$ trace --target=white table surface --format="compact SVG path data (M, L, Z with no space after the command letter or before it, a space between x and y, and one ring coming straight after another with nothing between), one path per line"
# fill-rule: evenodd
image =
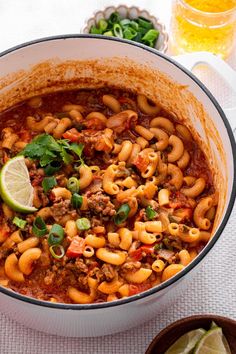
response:
M180 298L167 310L160 315L156 315L152 321L125 332L106 337L80 339L59 337L46 334L29 329L0 314L0 354L63 354L143 354L151 340L160 330L172 322L180 318L195 314L211 313L224 315L236 319L236 278L235 274L236 260L236 208L235 208L225 230L210 255L202 270L189 285L185 294ZM89 17L94 10L113 4L119 4L123 1L93 0L11 0L0 0L0 52L17 44L33 39L52 35L70 33L78 33L85 19ZM206 84L224 107L236 106L236 96L211 69L200 69L195 72ZM122 3L134 5L149 9L153 13L159 17L169 26L171 0L126 0ZM236 49L228 61L232 67L236 69Z

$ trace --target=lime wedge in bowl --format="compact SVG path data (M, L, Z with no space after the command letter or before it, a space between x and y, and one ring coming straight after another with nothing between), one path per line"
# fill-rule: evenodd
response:
M229 354L231 353L229 347L224 345L224 340L222 332L222 329L219 327L215 327L207 331L207 332L200 340L196 346L194 352L194 354Z
M166 354L187 354L192 353L192 352L196 345L203 336L204 336L206 332L204 329L200 328L200 329L193 330L181 336L165 353Z
M31 184L28 170L23 156L19 156L9 160L3 167L0 173L0 194L5 203L11 208L16 211L24 213L28 213L35 212L37 209L33 205L33 198L34 190Z

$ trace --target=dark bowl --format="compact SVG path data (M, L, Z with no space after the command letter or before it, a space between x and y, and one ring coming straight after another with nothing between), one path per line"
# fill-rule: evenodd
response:
M163 354L176 340L189 331L200 328L201 327L207 330L210 328L212 321L216 322L217 325L222 328L224 334L229 344L232 354L236 354L236 321L232 319L215 315L208 314L210 315L196 315L181 319L173 323L161 331L153 340L149 346L145 354Z

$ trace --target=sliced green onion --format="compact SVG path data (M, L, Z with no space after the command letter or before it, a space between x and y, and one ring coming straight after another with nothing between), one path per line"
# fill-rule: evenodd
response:
M142 38L147 32L147 30L145 28L139 27L137 32L141 34L139 35L142 35Z
M121 20L121 18L118 12L113 12L110 16L108 22L108 23L112 24L119 23Z
M128 215L131 209L129 205L127 204L123 204L119 209L114 217L114 223L117 225L122 224L128 217Z
M53 177L45 177L42 182L42 186L45 193L46 193L51 189L57 185L57 183L56 178L52 176Z
M83 201L83 197L77 193L74 193L72 196L71 201L72 207L76 209L80 209L82 205Z
M141 43L142 43L142 37L143 37L141 33L138 32L137 35L133 38L133 42L134 41Z
M51 163L47 165L44 169L45 174L48 176L54 175L53 174L61 169L62 165L59 161L52 161Z
M73 193L77 193L79 190L79 180L75 177L70 177L67 183L67 188Z
M44 236L48 232L47 227L43 219L39 216L37 216L34 220L32 228L32 231L35 236L40 237Z
M65 255L65 251L63 246L61 245L52 245L49 249L50 252L52 256L56 259L60 259Z
M13 221L13 225L14 224L21 229L24 229L27 223L27 221L17 217L14 217Z
M139 16L137 20L138 23L140 27L143 27L148 30L153 28L153 23L145 18L141 16Z
M81 218L76 220L76 225L78 229L79 230L81 231L90 229L91 228L91 224L89 220L90 219L85 218Z
M133 27L129 27L125 29L123 33L124 38L127 39L131 40L132 39L137 35L137 31L132 28Z
M154 29L150 29L143 37L142 40L145 44L146 43L150 46L154 47L156 41L159 35L159 31L158 31Z
M154 27L153 22L141 16L133 19L127 18L122 19L118 12L113 12L110 16L108 20L104 19L99 19L97 26L91 26L90 33L98 34L102 34L106 36L114 36L119 38L123 38L134 41L138 42L143 43L151 47L155 46L159 33Z
M157 214L155 210L152 210L154 209L150 206L149 205L146 209L146 214L149 220L152 220Z
M124 26L130 25L132 21L131 20L126 18L127 19L123 19L120 21L120 25L123 27Z
M112 31L106 31L108 32L104 32L103 35L108 36L114 36Z
M104 19L100 19L98 23L98 27L100 30L102 34L104 31L106 31L106 30L108 26L108 22Z
M123 38L123 32L121 27L117 22L115 25L114 23L113 29L114 35L119 38Z
M51 229L49 233L48 242L49 245L57 245L61 243L63 241L64 237L64 231L62 227L58 224L54 224Z
M90 33L93 34L102 34L102 30L96 27L97 26L92 26L90 29Z
M139 29L139 26L137 22L133 20L130 22L130 26L128 27L132 27L135 31L136 30L137 33Z

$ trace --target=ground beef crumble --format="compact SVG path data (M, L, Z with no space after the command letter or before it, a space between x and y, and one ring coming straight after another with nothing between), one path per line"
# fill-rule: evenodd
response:
M116 272L112 266L113 265L107 264L103 264L102 268L101 269L101 270L103 273L106 280L106 281L110 281L113 280L116 275Z
M105 216L112 216L116 214L115 206L114 205L111 201L109 196L106 195L100 191L99 191L96 193L91 195L88 199L88 206L90 210L97 214L101 214L100 213Z

